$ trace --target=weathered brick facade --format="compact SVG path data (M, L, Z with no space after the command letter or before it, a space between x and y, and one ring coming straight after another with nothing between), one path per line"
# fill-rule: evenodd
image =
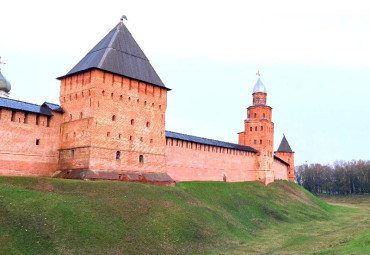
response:
M60 125L62 117L62 113L57 112L53 112L53 116L49 117L44 115L40 115L23 111L0 108L0 175L17 176L51 176L57 169L58 154Z
M283 148L273 153L274 127L272 120L272 108L266 105L267 92L259 78L253 92L253 105L248 108L243 132L239 132L239 145L165 131L165 115L167 107L167 93L169 89L164 86L147 59L122 22L105 37L66 75L60 78L60 107L49 103L39 106L8 99L0 99L0 175L24 176L57 176L67 178L120 180L167 184L173 180L178 181L207 180L236 182L241 181L259 181L267 184L277 179L288 179L294 182L294 155L285 139Z

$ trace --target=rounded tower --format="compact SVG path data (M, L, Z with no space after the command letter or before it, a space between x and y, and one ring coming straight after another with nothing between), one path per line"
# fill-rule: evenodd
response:
M2 75L2 74L0 69L0 97L9 97L9 93L11 89L11 85L9 81Z
M261 79L259 72L257 72L258 79L254 86L252 96L253 100L252 105L247 108L247 117L244 122L245 126L245 130L239 133L239 145L250 146L257 150L258 150L258 158L256 161L256 174L257 180L267 184L273 181L273 174L272 170L273 166L273 152L274 124L272 121L272 108L267 105L267 90Z
M1 56L0 58L0 97L9 97L9 93L11 89L11 85L9 81L2 75L1 70L1 64L6 64L2 62L1 61Z

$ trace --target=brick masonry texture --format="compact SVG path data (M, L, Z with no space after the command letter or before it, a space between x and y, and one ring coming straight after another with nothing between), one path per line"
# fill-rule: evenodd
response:
M1 109L0 122L1 126L0 157L0 175L23 176L50 176L58 170L70 171L80 170L152 173L166 173L176 181L225 181L232 182L257 180L266 184L278 179L294 181L294 153L284 152L273 152L274 124L271 120L272 108L264 104L254 104L247 109L247 117L244 123L244 131L239 133L239 144L255 148L258 152L249 152L194 143L165 137L165 114L167 106L167 90L156 86L96 69L61 79L60 100L64 113L54 112L51 118L30 113ZM266 95L262 93L254 93L252 102L256 103L256 96L266 104ZM281 160L274 159L274 155L278 156Z

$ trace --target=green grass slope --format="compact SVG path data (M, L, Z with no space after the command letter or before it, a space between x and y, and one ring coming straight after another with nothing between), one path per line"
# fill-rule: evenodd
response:
M324 220L328 218L333 207L321 201L297 185L287 182L276 182L267 186L255 182L239 183L205 182L190 182L180 183L173 187L168 187L120 182L106 182L102 181L90 182L59 179L0 177L0 254L183 254L200 253L205 250L212 250L229 245L242 244L251 240L261 231L279 223L307 222L313 219Z

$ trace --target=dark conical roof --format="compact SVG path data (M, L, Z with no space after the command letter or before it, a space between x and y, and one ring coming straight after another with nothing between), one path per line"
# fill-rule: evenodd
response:
M286 135L284 135L277 151L280 152L293 152L285 136Z
M123 22L120 22L74 67L64 76L57 78L59 79L94 68L142 81L164 88L166 88L147 58Z

